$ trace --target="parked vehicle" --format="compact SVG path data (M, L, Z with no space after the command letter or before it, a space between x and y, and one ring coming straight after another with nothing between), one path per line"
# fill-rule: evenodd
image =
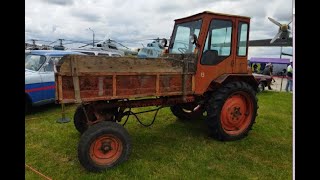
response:
M55 98L55 87L54 68L54 64L62 57L66 55L73 54L80 54L85 55L77 52L66 51L52 50L33 50L26 53L25 60L25 111L28 112L32 106L37 106L54 102Z
M258 85L257 92L261 92L265 90L265 86L266 87L272 83L272 77L268 75L259 74L255 73L252 73L252 74L258 82L259 83Z
M101 171L111 168L128 159L131 149L131 140L129 134L121 124L125 124L127 117L131 115L139 120L137 115L151 110L141 112L131 111L134 107L157 106L154 119L159 109L163 107L169 107L174 115L182 120L201 119L205 118L210 135L221 141L230 141L242 139L247 136L255 121L258 108L256 94L257 82L247 65L247 59L250 17L217 13L205 11L185 18L176 19L170 40L167 53L157 58L147 58L142 60L136 57L69 56L62 58L57 64L56 85L59 90L56 98L59 103L81 103L74 113L74 125L81 135L78 147L78 157L82 166L90 171Z
M26 61L26 57L29 53L30 55L31 50L25 50L25 59Z

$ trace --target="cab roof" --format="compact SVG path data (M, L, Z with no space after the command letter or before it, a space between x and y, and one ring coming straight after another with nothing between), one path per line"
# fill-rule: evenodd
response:
M215 15L225 16L234 17L246 18L250 19L250 17L237 15L229 14L218 13L209 11L203 11L203 12L192 15L185 17L177 19L175 19L175 21L185 19L194 17L199 16L204 14Z

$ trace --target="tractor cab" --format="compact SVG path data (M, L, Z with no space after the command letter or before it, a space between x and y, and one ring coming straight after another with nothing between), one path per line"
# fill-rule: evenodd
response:
M168 49L169 54L196 54L197 62L197 69L195 77L196 79L196 93L200 94L206 91L208 86L211 84L213 79L220 79L225 80L230 74L237 74L241 75L248 74L247 60L250 18L249 17L217 13L206 11L203 12L183 18L175 20L175 23Z

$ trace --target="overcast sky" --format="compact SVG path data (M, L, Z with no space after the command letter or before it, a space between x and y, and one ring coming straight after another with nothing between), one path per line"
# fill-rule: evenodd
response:
M141 43L145 44L151 42L146 39L161 37L159 38L169 38L173 29L174 19L180 18L204 11L208 11L241 15L251 17L250 36L250 40L273 38L278 31L278 27L267 19L271 17L281 23L288 23L292 18L292 0L270 0L266 1L248 0L25 0L25 37L26 41L30 39L37 39L41 40L54 41L60 38L69 40L88 41L92 40L93 33L88 28L94 30L96 40L113 39L133 48L137 48L142 47ZM279 57L280 53L280 47L250 47L248 57ZM283 52L292 54L292 47L284 47ZM287 55L282 58L290 58Z

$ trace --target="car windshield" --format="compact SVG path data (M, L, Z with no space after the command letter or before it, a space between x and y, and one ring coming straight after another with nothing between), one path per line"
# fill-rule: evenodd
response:
M36 71L38 71L41 67L46 61L46 57L42 55L36 55L30 54L25 57L25 69Z
M202 20L195 20L197 21L185 22L187 23L176 24L174 28L174 31L171 43L169 47L169 53L181 54L192 53L194 52L195 46L190 40L190 35L191 37L194 33L198 38L202 22Z

